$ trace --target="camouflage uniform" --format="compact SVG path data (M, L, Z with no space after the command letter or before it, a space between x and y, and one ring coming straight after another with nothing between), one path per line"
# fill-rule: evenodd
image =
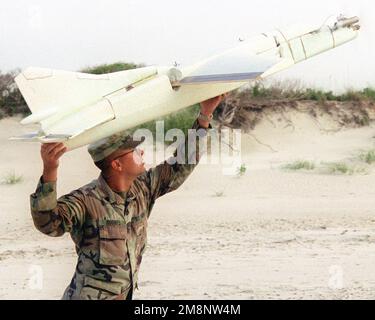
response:
M126 195L121 195L111 190L105 180L101 175L98 179L72 192L57 199L56 188L56 182L43 183L42 177L35 192L31 196L31 213L36 228L44 234L54 237L62 236L65 232L69 232L75 244L78 260L75 273L71 282L65 291L63 299L123 299L131 297L134 288L138 288L137 283L139 269L144 251L147 243L147 229L148 219L156 199L161 196L178 188L187 178L193 170L198 160L198 143L196 148L191 148L190 153L182 151L186 161L193 161L185 164L175 164L171 165L165 162L146 172L135 180ZM200 129L197 120L192 129ZM178 148L186 148L182 145Z

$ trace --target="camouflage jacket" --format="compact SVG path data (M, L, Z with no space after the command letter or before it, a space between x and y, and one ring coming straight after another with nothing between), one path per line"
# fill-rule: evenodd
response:
M125 198L112 191L102 176L90 183L57 199L56 182L43 183L41 178L37 187L36 192L31 195L31 213L36 228L43 233L52 237L62 236L65 232L69 232L75 244L78 260L75 273L71 282L65 291L63 299L123 299L134 287L138 288L137 281L140 264L147 244L147 229L148 219L156 199L161 196L178 188L185 181L199 161L198 145L187 153L184 145L180 145L178 148L185 148L184 155L185 159L190 161L184 164L169 164L167 161L149 170L135 180ZM192 128L200 129L197 120Z

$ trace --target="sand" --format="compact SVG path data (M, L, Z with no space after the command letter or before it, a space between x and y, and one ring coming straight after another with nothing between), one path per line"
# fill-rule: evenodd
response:
M375 125L361 128L336 130L336 124L329 119L322 119L318 122L306 114L291 112L290 116L293 126L288 126L275 115L261 122L251 134L242 136L242 161L248 169L242 177L223 176L221 165L200 165L184 185L177 191L159 199L150 217L148 247L144 257L139 277L139 290L135 292L134 299L375 299L375 275L372 271L375 261L375 170L369 166L367 174L337 175L323 173L318 170L311 172L282 170L279 166L299 159L315 161L319 166L321 162L354 159L360 151L374 148ZM76 257L73 244L68 234L60 238L48 238L34 228L29 210L29 194L33 192L42 170L38 144L7 141L8 136L21 134L31 129L19 126L17 117L0 120L0 177L11 171L23 176L23 182L13 185L0 185L0 299L60 299L74 272ZM84 147L66 154L61 161L58 184L58 194L66 193L96 178L98 173Z

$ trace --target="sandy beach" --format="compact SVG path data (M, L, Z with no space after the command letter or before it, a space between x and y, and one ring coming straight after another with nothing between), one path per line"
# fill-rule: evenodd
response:
M310 160L318 164L355 158L361 150L374 149L375 125L352 129L339 129L330 119L319 122L306 114L294 112L289 115L294 126L287 126L275 116L261 122L252 133L242 136L242 160L248 171L241 177L225 176L220 165L200 165L180 189L158 200L150 217L148 247L144 256L139 277L139 288L134 295L134 299L375 299L375 276L372 272L375 264L375 170L369 165L366 173L355 173L351 175L330 174L318 171L289 171L281 169L282 165L298 160ZM50 238L38 232L33 225L29 209L29 195L34 191L42 169L38 144L8 141L8 137L31 131L19 125L19 117L0 120L0 177L12 172L23 176L23 182L13 185L0 184L0 299L60 299L74 272L76 256L73 244L68 234L61 238ZM59 173L58 194L62 195L85 184L99 175L85 147L68 153L62 159ZM33 281L35 274L42 273L42 283L37 285Z

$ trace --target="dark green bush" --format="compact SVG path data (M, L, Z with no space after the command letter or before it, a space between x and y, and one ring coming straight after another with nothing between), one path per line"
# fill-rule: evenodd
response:
M273 100L281 99L304 100L308 100L317 101L323 103L327 101L338 101L342 102L349 101L361 101L368 100L375 101L375 88L366 88L361 91L349 90L339 95L334 94L332 91L327 91L311 88L300 88L297 83L295 86L287 84L284 87L282 82L270 86L266 86L262 83L256 83L248 89L242 91L238 93L239 100L249 98Z
M93 74L103 74L110 73L127 70L139 68L146 66L142 64L129 63L121 62L115 62L117 63L109 64L104 64L91 67L88 67L81 70L81 72Z
M7 116L12 116L16 114L29 114L29 110L24 99L23 98L19 90L14 81L14 77L20 72L17 70L6 73L2 73L0 70L0 118Z

